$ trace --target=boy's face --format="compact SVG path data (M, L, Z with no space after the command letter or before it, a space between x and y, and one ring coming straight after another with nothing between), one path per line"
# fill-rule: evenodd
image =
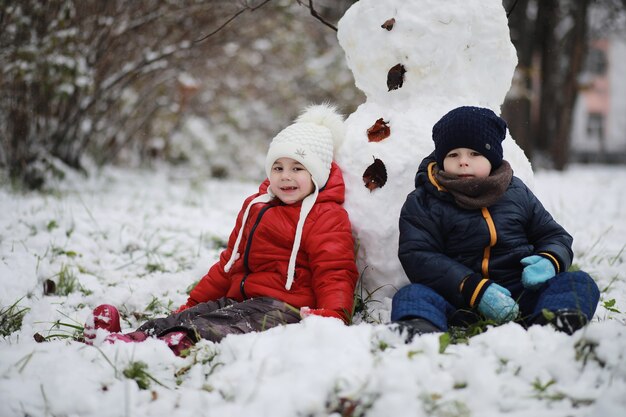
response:
M296 203L302 200L313 192L314 186L311 175L303 165L295 160L290 158L279 158L274 163L271 170L269 179L272 192L284 203L288 205Z
M444 169L445 172L457 175L463 178L484 178L489 176L491 171L491 164L488 159L478 152L472 149L466 148L455 148L447 153L443 161Z

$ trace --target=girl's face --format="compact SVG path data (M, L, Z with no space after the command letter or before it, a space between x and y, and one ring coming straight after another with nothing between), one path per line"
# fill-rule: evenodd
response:
M279 158L274 163L271 170L269 179L272 192L284 203L288 205L296 203L302 200L313 192L314 186L311 175L303 165L295 160L290 158Z
M472 149L466 148L455 148L447 153L443 161L443 168L445 172L457 175L463 178L484 178L489 176L491 171L491 164L488 159L478 152Z

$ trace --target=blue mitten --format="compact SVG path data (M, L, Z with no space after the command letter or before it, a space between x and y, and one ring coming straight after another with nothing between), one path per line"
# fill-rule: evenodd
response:
M493 282L485 291L478 306L478 311L488 319L492 320L499 324L513 320L519 315L519 306L511 297L511 293L505 288Z
M538 255L534 255L524 258L520 261L524 268L522 274L522 283L525 288L532 289L536 289L548 280L555 276L556 272L554 266L550 260Z

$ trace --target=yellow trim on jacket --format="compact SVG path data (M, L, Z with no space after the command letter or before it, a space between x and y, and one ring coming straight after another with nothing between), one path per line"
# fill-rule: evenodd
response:
M489 231L490 237L490 241L487 247L485 247L483 257L481 268L482 274L485 278L489 279L489 265L491 249L496 244L497 240L497 235L495 225L489 211L485 206L481 210L483 217L487 224Z
M438 183L433 172L434 167L436 164L436 162L430 162L427 169L428 173L428 177L431 183L436 187L438 191L446 191L446 189Z
M559 274L561 269L560 265L558 261L554 256L549 253L545 252L540 252L540 254L549 258L552 260L553 264L556 265L556 274Z

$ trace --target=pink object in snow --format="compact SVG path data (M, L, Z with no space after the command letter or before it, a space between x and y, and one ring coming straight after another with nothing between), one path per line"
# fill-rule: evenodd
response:
M137 342L141 342L147 339L149 337L146 333L139 331L132 331L134 332L124 334L120 333L112 333L107 336L104 341L107 343L113 344L117 342L132 343Z
M180 356L183 351L190 348L194 343L185 332L181 331L175 331L166 334L158 338L164 341L177 356Z
M117 333L121 331L120 322L120 317L118 309L112 305L102 304L95 308L85 324L84 329L85 342L91 345L96 336L96 330L101 329L113 333Z

